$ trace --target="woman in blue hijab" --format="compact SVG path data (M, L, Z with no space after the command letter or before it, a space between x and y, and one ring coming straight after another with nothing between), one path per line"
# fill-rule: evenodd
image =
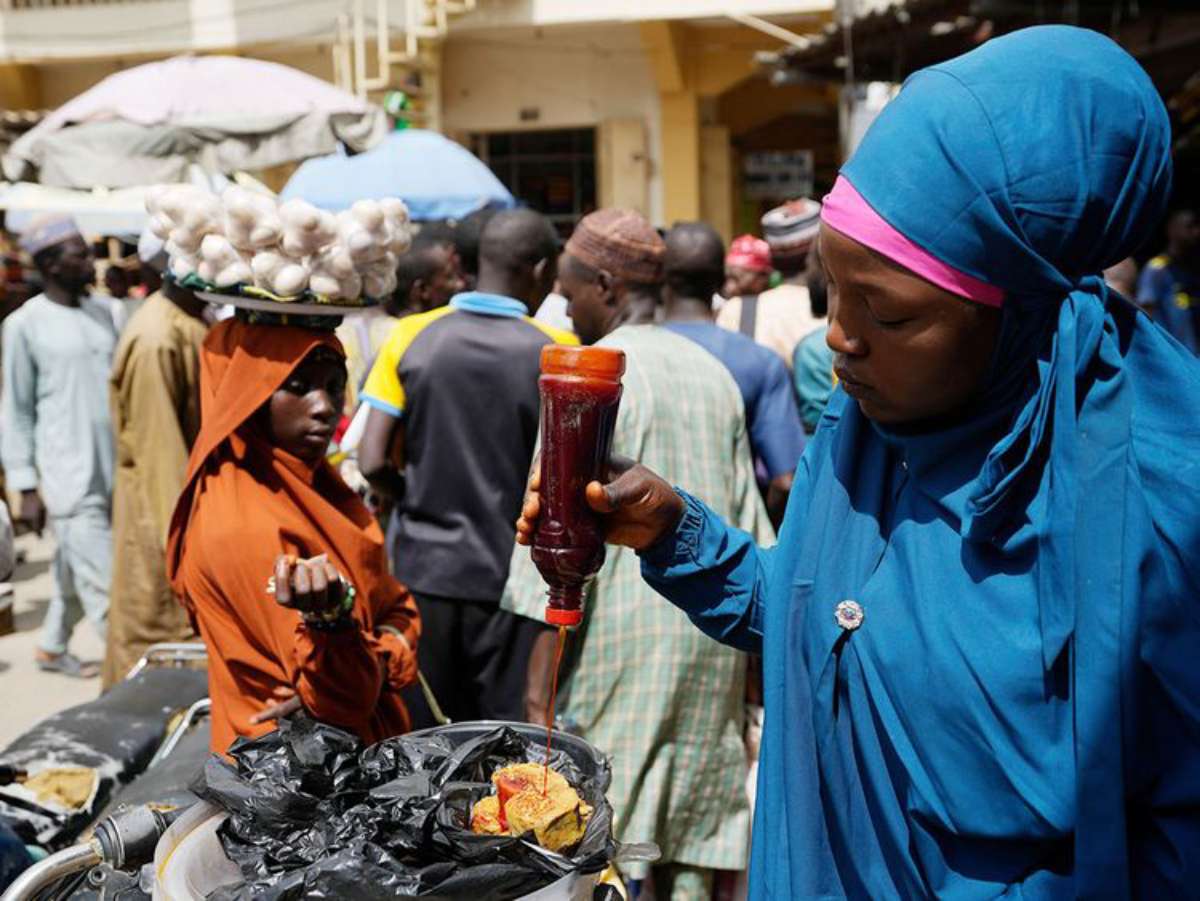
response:
M1133 252L1163 214L1170 189L1169 123L1153 84L1130 56L1097 32L1044 26L993 40L965 56L915 74L874 124L826 202L820 241L830 286L830 337L841 384L801 462L777 548L763 550L696 499L637 466L587 490L591 505L606 516L609 539L641 550L644 577L716 639L764 655L766 713L751 868L754 898L1200 898L1200 364L1100 279L1100 270ZM539 507L534 484L517 533L527 543Z

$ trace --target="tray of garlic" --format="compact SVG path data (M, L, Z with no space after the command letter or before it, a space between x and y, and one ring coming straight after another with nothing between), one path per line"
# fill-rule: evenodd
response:
M335 214L296 198L280 204L272 195L235 185L218 195L197 186L178 184L155 187L146 195L151 231L166 243L171 277L212 301L263 311L317 314L364 307L385 298L395 290L397 258L409 247L411 231L407 207L397 198L357 201L351 208Z

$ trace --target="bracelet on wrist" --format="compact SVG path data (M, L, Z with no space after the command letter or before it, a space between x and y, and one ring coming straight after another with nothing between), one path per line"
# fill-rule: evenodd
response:
M338 606L325 611L311 612L302 615L302 619L306 627L320 631L334 631L345 627L350 621L350 614L353 609L356 593L354 586L343 581L343 594L342 599Z

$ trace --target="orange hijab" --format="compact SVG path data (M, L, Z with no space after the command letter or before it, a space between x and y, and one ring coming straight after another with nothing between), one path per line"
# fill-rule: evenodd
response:
M271 724L252 726L248 721L282 689L294 689L312 716L348 728L370 742L408 730L409 720L398 690L416 680L415 648L420 626L415 606L404 587L389 575L381 530L372 515L327 462L312 466L275 447L254 417L309 353L320 346L344 353L333 334L286 326L251 325L230 319L211 330L201 350L201 429L192 451L186 482L172 519L167 550L167 575L209 647L210 692L213 703L213 750L224 751L235 736L269 732ZM280 607L267 589L276 557L283 552L305 558L324 553L357 592L353 616L358 628L332 632L309 631L295 611Z

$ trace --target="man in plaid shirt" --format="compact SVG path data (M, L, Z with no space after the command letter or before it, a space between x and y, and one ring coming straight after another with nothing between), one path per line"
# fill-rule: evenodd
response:
M750 817L745 789L747 763L742 739L746 656L703 636L679 609L664 603L642 579L636 553L610 545L605 564L586 593L584 623L567 644L557 709L563 724L612 756L615 835L623 842L656 841L663 854L653 873L657 899L709 899L716 869L741 870L747 863ZM706 501L763 542L773 535L755 483L741 396L726 368L702 346L651 323L662 270L663 242L647 222L632 211L601 210L582 220L560 259L559 290L570 299L570 312L582 342L624 350L627 364L613 452L643 463L681 484L696 486ZM502 605L520 614L541 620L546 589L525 547L516 547ZM531 659L527 709L531 721L545 722L555 634L547 629ZM648 875L646 864L634 864L624 874L638 880Z

